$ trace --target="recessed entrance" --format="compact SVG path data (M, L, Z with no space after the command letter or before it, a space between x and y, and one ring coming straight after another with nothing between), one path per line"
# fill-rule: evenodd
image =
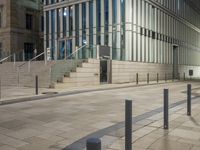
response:
M59 60L66 59L68 58L66 57L69 57L72 52L72 39L61 39L60 41L59 39L59 44L58 51L57 55Z

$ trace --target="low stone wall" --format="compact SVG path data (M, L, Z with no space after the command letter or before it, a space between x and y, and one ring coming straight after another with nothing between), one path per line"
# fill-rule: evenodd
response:
M136 75L138 72L139 80L140 81L146 81L147 79L147 75L149 72L149 77L150 81L156 80L157 78L157 74L159 74L159 78L160 80L164 80L165 78L165 73L168 79L170 79L172 78L173 66L168 64L163 64L147 63L135 62L121 61L117 61L113 60L112 63L112 83L122 83L135 82L136 80Z

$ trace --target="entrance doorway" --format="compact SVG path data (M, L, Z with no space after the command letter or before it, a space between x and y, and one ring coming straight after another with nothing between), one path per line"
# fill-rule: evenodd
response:
M73 51L72 48L72 39L62 39L60 40L59 40L58 55L58 60L66 59L70 59L70 55L71 55Z
M108 60L100 60L100 82L103 83L107 83L108 81Z
M174 79L178 79L179 72L178 67L178 46L177 45L173 45L173 77Z

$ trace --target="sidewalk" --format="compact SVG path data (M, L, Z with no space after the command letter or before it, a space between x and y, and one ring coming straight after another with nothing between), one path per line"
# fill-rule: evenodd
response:
M1 87L0 94L0 104L14 103L22 101L29 101L47 98L59 96L75 94L89 92L95 91L108 90L124 88L140 86L145 86L158 84L171 83L175 83L170 80L169 80L166 82L162 80L157 83L156 81L152 81L148 84L145 82L139 82L139 84L134 83L114 84L104 84L93 86L72 87L65 89L59 89L43 88L39 88L39 93L37 96L35 93L35 88L28 87L24 87L10 86Z
M200 148L200 106L199 101L200 99L197 100L198 104L193 104L192 107L192 116L190 117L186 115L186 105L184 104L181 105L174 108L174 109L170 110L169 121L169 130L164 130L163 127L163 113L160 113L155 115L140 122L138 122L134 125L133 126L133 130L134 130L132 134L133 138L132 142L133 142L132 146L134 150L199 150ZM109 147L107 150L124 150L124 136L120 137L118 137L116 141L111 145Z

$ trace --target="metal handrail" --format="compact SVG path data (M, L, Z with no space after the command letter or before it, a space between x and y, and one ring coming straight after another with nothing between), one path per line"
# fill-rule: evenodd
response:
M30 73L31 62L39 57L46 54L44 53L46 52L43 52L41 53L30 60L28 62L28 70ZM46 62L45 60L45 64L46 66Z
M88 45L84 45L82 46L77 49L72 53L65 58L69 58L79 51L83 48L87 46Z
M0 60L0 64L1 63L5 61L9 58L13 56L14 55L10 55Z

